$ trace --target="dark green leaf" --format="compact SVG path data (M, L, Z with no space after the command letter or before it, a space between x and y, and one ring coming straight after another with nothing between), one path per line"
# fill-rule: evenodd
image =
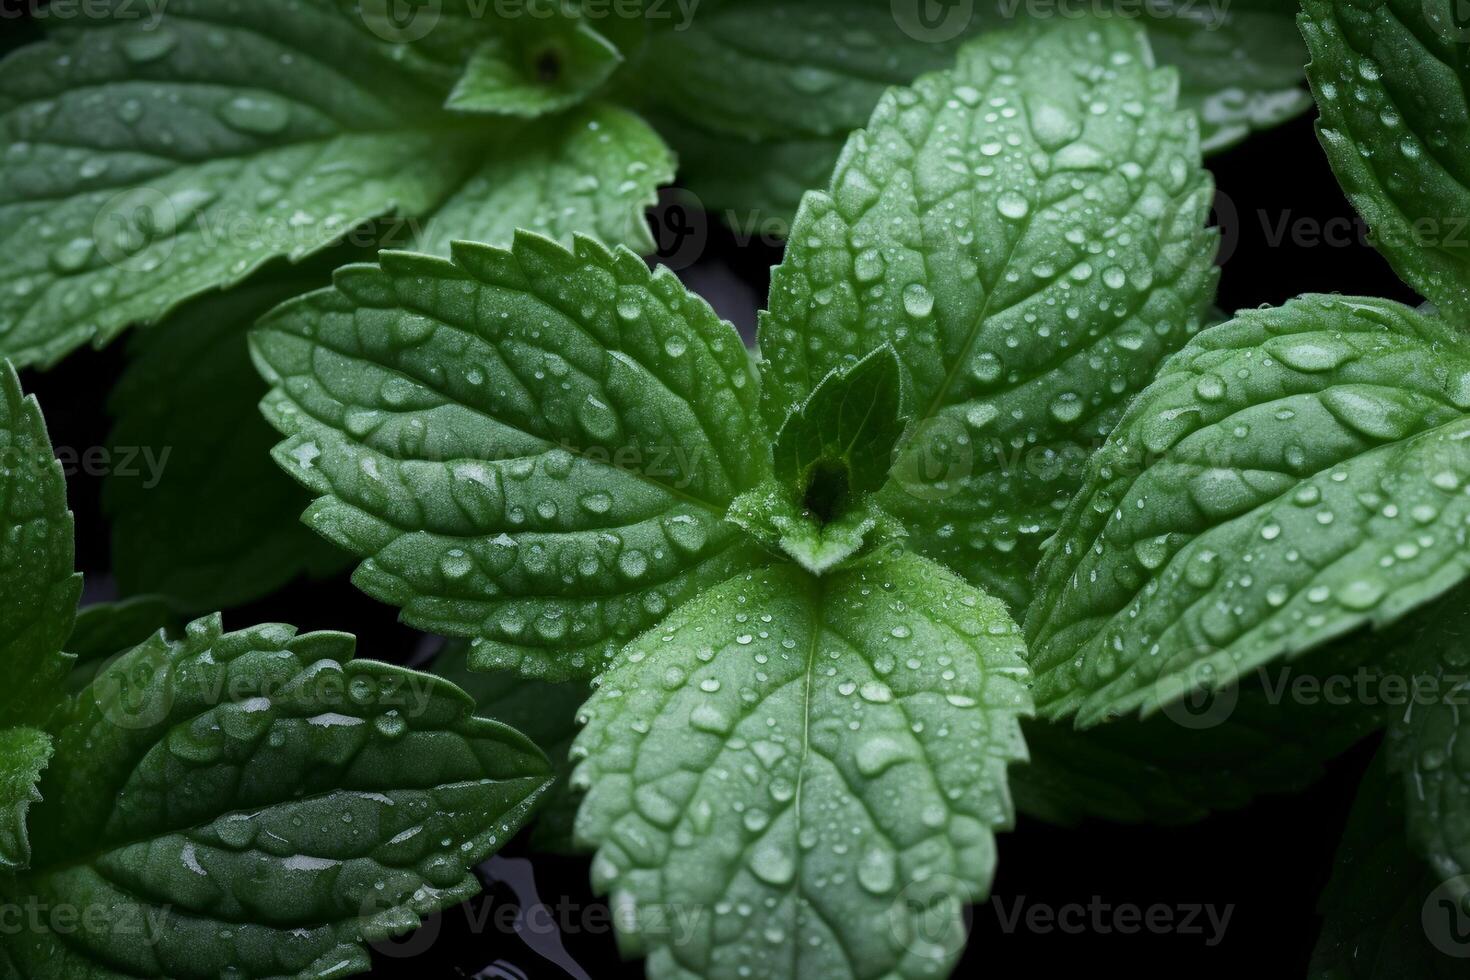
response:
M11 975L22 977L327 977L365 970L369 963L363 944L412 929L421 917L477 893L479 883L465 870L495 851L522 824L551 779L547 760L527 739L497 723L472 717L471 698L444 680L352 656L352 637L333 633L297 635L291 627L271 625L223 635L218 617L193 623L178 644L154 638L111 664L76 699L56 730L56 750L31 821L35 855L31 870L2 884L8 901L87 910L84 929L63 930L53 918L5 939Z
M1373 242L1403 279L1463 325L1470 316L1470 128L1470 27L1463 19L1456 0L1305 0L1300 23L1313 59L1307 68L1321 113L1317 131L1340 183L1373 232Z

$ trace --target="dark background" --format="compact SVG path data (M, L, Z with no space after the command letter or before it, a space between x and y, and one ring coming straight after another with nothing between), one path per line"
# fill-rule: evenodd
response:
M1374 748L1369 742L1328 766L1328 775L1305 794L1259 799L1247 808L1183 828L1123 827L1097 823L1061 830L1021 817L1015 830L1000 836L1000 863L992 894L1007 910L1021 897L1029 904L1108 903L1234 906L1223 941L1208 947L1208 934L1118 934L1006 931L992 902L974 908L971 941L955 976L1065 975L1075 970L1127 971L1137 977L1302 977L1319 928L1315 902L1327 880L1349 804ZM1216 215L1225 238L1219 304L1226 311L1281 302L1303 291L1346 292L1418 302L1370 247L1323 157L1312 128L1313 113L1208 160L1220 188ZM409 946L427 948L412 960L380 952L376 977L504 976L538 978L573 976L494 923L495 908L517 903L511 888L496 883L468 909L451 909ZM226 613L228 628L264 621L349 630L360 636L360 654L404 662L425 649L425 637L396 622L395 611L357 592L343 576L326 582L298 583L272 599ZM748 331L781 250L770 242L739 242L716 221L698 222L707 243L691 252L687 239L664 234L685 277L727 317ZM55 445L108 446L107 395L126 362L122 342L100 351L81 350L48 373L26 372L22 383L40 398ZM530 857L540 901L571 910L572 929L563 931L566 952L593 978L642 975L639 963L621 964L603 903L588 888L588 860L531 855L523 836L504 851L504 857ZM102 480L77 473L68 488L77 520L78 564L88 577L88 601L110 598L108 531L98 499ZM12 46L29 31L23 21L0 21L0 51ZM688 226L691 217L676 211L655 216L665 229ZM470 924L488 910L491 915L479 929ZM1337 236L1323 242L1324 227Z

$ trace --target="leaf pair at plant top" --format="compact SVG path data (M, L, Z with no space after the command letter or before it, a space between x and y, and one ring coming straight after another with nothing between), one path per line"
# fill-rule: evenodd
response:
M6 976L30 978L91 977L338 976L369 967L363 944L409 930L425 915L473 895L479 884L465 869L490 854L524 822L551 779L547 759L527 739L499 723L473 717L472 699L446 680L352 657L352 637L270 625L224 634L218 616L195 621L176 642L160 633L113 657L157 611L119 607L72 633L81 578L72 571L72 525L62 476L34 401L22 398L15 372L0 366L0 500L5 501L5 608L0 627L4 688L0 719L0 897L9 908L28 910L26 924L0 936L0 963ZM88 658L73 688L63 643Z
M407 28L373 19L373 5L272 0L242 6L220 0L177 0L155 21L136 17L127 0L111 0L46 41L25 47L0 62L0 138L7 146L0 164L0 352L21 364L53 362L83 342L108 342L130 323L155 321L192 296L241 282L273 257L299 261L376 218L397 216L388 238L429 250L444 250L455 237L503 239L517 226L555 231L568 224L649 250L652 245L641 214L657 186L672 177L672 158L652 130L626 110L584 99L622 55L559 4L517 21L482 18L465 2L439 3L417 15L435 18L431 29L402 44ZM486 77L486 45L519 58L556 55L557 73L543 84L507 72ZM534 19L538 37L524 37Z
M395 252L337 271L333 286L278 307L252 333L254 357L273 387L263 410L285 437L276 459L316 495L305 522L362 559L354 580L419 627L471 639L468 664L550 680L604 675L587 708L579 781L591 789L578 818L579 836L600 848L596 880L640 918L625 939L650 953L654 975L735 976L752 964L791 964L825 975L925 975L953 960L962 931L958 904L982 895L993 868L993 830L1011 818L1003 768L1022 753L1016 719L1027 710L1021 649L1005 606L977 585L1023 601L1036 544L1054 527L1078 474L1014 472L979 440L1058 457L1101 438L1162 356L1198 329L1214 288L1213 235L1201 228L1210 195L1193 116L1178 109L1175 73L1157 68L1137 27L1117 20L1028 26L967 45L955 68L884 96L867 129L854 135L828 191L807 196L762 321L758 371L734 331L668 272L582 237L570 248L522 233L508 249L457 242L449 259ZM673 903L698 915L693 940L678 943L645 917ZM912 907L937 910L945 935L925 935Z

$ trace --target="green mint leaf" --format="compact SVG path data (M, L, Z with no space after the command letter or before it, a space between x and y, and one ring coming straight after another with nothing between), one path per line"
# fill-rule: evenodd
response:
M1370 226L1373 243L1401 277L1458 323L1470 319L1470 238L1465 233L1470 214L1470 152L1466 149L1463 120L1470 111L1470 61L1466 57L1464 23L1457 21L1454 0L1385 0L1364 4L1319 0L1305 0L1300 22L1311 56L1308 72L1321 114L1317 131L1333 169L1350 200Z
M579 727L575 719L589 692L585 682L552 683L522 678L506 671L489 672L471 669L468 642L452 638L434 661L433 672L459 686L476 701L478 715L508 724L535 742L551 759L557 778L539 806L532 838L534 848L565 854L574 853L573 828L580 795L571 791L568 778L571 770L569 752Z
M1151 46L1161 63L1178 67L1181 83L1180 104L1199 113L1202 149L1207 155L1229 148L1253 133L1285 122L1307 111L1313 101L1303 84L1303 66L1307 56L1299 32L1292 30L1296 5L1275 0L1240 0L1209 10L1187 0L1174 0L1145 18Z
M181 625L175 608L167 597L152 595L140 595L112 602L96 603L82 607L78 612L72 632L66 643L66 650L77 658L78 665L103 660L133 648L161 630L171 630ZM77 670L68 675L69 685L75 678Z
M274 389L263 404L268 419L288 438L276 450L277 461L319 498L304 518L316 530L365 560L353 578L368 594L402 607L405 620L423 629L475 639L472 661L477 668L508 667L549 680L592 675L621 644L653 624L675 605L748 564L755 552L723 518L733 498L769 475L769 438L760 421L756 380L740 337L665 269L652 273L638 256L578 237L573 252L536 235L519 234L511 250L459 243L453 260L385 252L380 265L340 269L335 287L294 301L269 315L251 336L258 365Z
M487 40L471 55L464 72L447 100L447 107L458 110L531 117L566 109L580 102L609 79L624 60L617 46L584 21L551 8L542 16L531 15L507 22L504 34Z
M1039 709L1053 719L1076 711L1083 726L1140 709L1146 714L1196 689L1219 687L1281 656L1291 657L1362 626L1384 626L1456 584L1466 573L1462 531L1470 509L1463 486L1470 477L1470 351L1446 324L1386 300L1308 296L1278 309L1251 311L1202 334L1166 364L1089 465L1084 488L1072 504L1038 574L1038 594L1026 617Z
M911 379L917 425L881 502L911 530L916 548L1014 603L1023 602L1039 551L1078 482L1079 464L1116 422L1130 394L1146 385L1157 362L1198 329L1214 288L1213 233L1202 229L1212 184L1200 166L1195 120L1175 107L1176 77L1155 69L1142 33L1132 24L1114 20L1030 25L971 43L950 72L928 76L883 98L868 127L852 136L827 193L810 193L802 205L760 325L766 418L777 424L826 374L886 342L894 346Z
M12 870L26 867L30 860L31 851L27 826L27 813L31 805L41 799L37 786L52 753L51 737L39 730L27 727L0 728L0 870Z
M581 135L574 119L524 130L508 122L444 111L442 65L424 72L415 46L387 43L350 7L271 0L240 7L221 0L178 0L158 22L120 17L15 51L0 68L0 330L0 352L23 364L53 362L88 339L103 344L131 323L156 321L189 297L241 282L273 257L301 260L375 218L391 215L420 223L442 206L450 210L434 237L501 240L525 213L503 214L506 198L493 190L512 172L523 190L526 174L555 163L551 173L576 175L572 183L538 191L564 213L545 229L563 236L595 219L591 230L639 248L652 247L640 215L655 183L669 172L668 153L635 119L609 118L607 134ZM474 26L455 9L443 30L451 38ZM410 239L402 221L391 223L384 236L400 246ZM610 110L578 118L596 131Z
M804 403L793 410L777 434L774 456L774 475L802 494L810 492L818 471L830 470L840 477L840 485L826 488L828 499L820 502L820 507L830 513L840 512L845 494L866 495L879 490L887 480L894 450L906 425L905 387L902 367L893 346L885 344L854 363L834 368L816 387Z
M421 214L447 196L466 176L478 157L475 132L438 109L441 94L391 57L388 47L329 6L270 0L243 8L212 0L179 0L156 25L137 19L116 19L17 50L0 64L0 143L8 144L0 168L0 350L24 363L54 361L82 342L109 340L131 322L155 320L190 295L238 282L272 256L302 259L368 219L394 212Z
M570 246L574 232L592 235L610 246L623 244L643 255L656 249L645 218L645 209L657 200L656 188L674 179L674 158L654 131L636 115L610 105L590 105L572 112L509 129L489 151L478 172L436 210L415 242L414 248L448 256L450 242L464 239L508 246L516 229L533 230Z
M1325 922L1307 974L1313 980L1450 980L1464 975L1463 937L1454 931L1461 920L1450 896L1441 891L1421 861L1406 848L1403 838L1403 797L1385 773L1381 758L1366 775L1348 820L1332 875L1318 907Z
M259 417L258 402L267 389L250 361L246 335L254 320L280 302L320 284L326 277L284 276L196 300L158 326L136 333L128 347L133 359L109 398L116 421L109 440L121 452L134 453L134 464L110 473L104 485L104 504L112 525L113 571L123 594L160 593L192 614L240 605L263 597L301 576L321 577L345 565L342 555L297 520L308 499L269 459L276 435Z
M908 84L920 74L950 67L959 46L968 39L1003 31L1025 21L1027 12L1008 0L950 7L940 21L928 24L884 0L746 0L723 4L703 3L690 24L652 34L643 57L632 68L628 94L647 106L682 158L681 181L737 228L746 220L788 228L803 189L819 185L838 158L844 135L864 125L888 86ZM1253 131L1278 124L1306 110L1312 101L1302 86L1303 45L1292 27L1293 8L1277 0L1244 0L1217 11L1181 1L1150 5L1150 16L1141 19L1160 63L1176 67L1180 77L1180 106L1198 113L1205 152L1227 148Z
M856 556L865 546L904 536L906 532L869 497L853 501L843 501L840 510L831 514L815 502L803 502L789 486L774 480L768 480L733 500L726 520L746 531L759 543L777 556L788 557L814 575L821 575ZM824 474L813 486L824 487L830 474ZM819 499L831 499L824 491Z
M1433 872L1457 901L1470 896L1470 783L1470 766L1459 743L1470 721L1462 707L1470 659L1470 611L1465 604L1470 590L1462 586L1405 623L1407 636L1399 661L1414 684L1414 700L1408 708L1395 713L1390 724L1385 758L1390 772L1402 777L1410 844L1428 861Z
M1330 645L1306 656L1289 670L1260 672L1209 697L1173 703L1160 714L1145 720L1126 719L1079 733L1069 722L1032 721L1022 724L1030 761L1011 770L1011 785L1019 811L1057 824L1073 825L1086 818L1174 825L1199 820L1214 812L1236 809L1263 795L1304 790L1323 774L1323 765L1382 727L1384 720L1377 708L1341 701L1341 691L1385 679L1380 665L1384 641L1382 634Z
M4 533L0 540L0 727L44 722L60 696L60 685L72 661L60 652L71 632L82 585L81 576L74 571L73 517L68 509L63 469L53 452L39 406L34 399L23 395L17 374L8 363L0 362L0 527Z
M746 573L704 593L624 651L604 676L585 709L587 724L573 752L584 757L573 778L588 790L577 824L578 837L598 846L593 881L636 921L623 936L627 948L648 949L651 979L697 976L718 980L753 975L932 977L946 972L964 939L960 904L983 897L996 864L993 830L1011 822L1005 767L1025 755L1016 718L1028 710L1022 647L1003 605L922 558L897 553L818 579L786 564ZM742 909L738 928L728 929L728 908ZM678 922L653 919L662 910L680 910Z
M77 697L56 731L56 747L32 824L35 858L29 871L3 884L7 900L86 908L104 918L67 937L29 930L7 938L5 951L17 976L268 977L340 976L369 967L362 944L410 930L421 917L477 893L479 883L465 870L493 852L523 823L551 777L548 762L528 740L500 724L473 717L470 697L442 679L352 657L352 637L333 633L297 635L291 627L268 625L225 635L216 616L192 624L177 644L156 637L115 661Z

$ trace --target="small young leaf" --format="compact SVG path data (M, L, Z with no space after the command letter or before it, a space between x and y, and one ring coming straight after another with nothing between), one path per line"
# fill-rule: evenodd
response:
M1140 709L1146 714L1198 688L1217 688L1278 657L1292 657L1361 626L1384 626L1455 585L1470 569L1462 538L1470 510L1470 350L1446 324L1384 300L1309 296L1277 309L1251 311L1204 333L1168 362L1090 463L1084 488L1071 505L1037 575L1039 592L1026 617L1036 692L1043 715L1055 718L1076 711L1083 726Z
M155 595L140 595L112 602L101 602L82 607L78 612L71 635L66 644L66 650L77 658L78 664L103 660L133 648L161 630L172 630L182 625L175 609L167 598ZM67 678L69 686L75 681L75 669Z
M0 871L22 869L29 864L31 853L27 824L27 813L31 805L41 799L37 785L52 753L52 742L50 736L39 730L27 727L0 728Z
M1464 976L1463 912L1457 910L1449 896L1440 891L1428 870L1403 844L1403 798L1386 774L1380 759L1365 777L1350 815L1331 878L1319 903L1324 925L1308 971L1309 980L1453 980Z
M116 420L110 444L134 455L132 464L107 475L103 501L112 526L113 571L123 595L165 594L191 615L258 600L300 576L320 577L342 569L345 557L298 522L307 497L269 461L275 433L259 417L258 402L267 389L250 361L246 333L255 319L282 301L322 284L315 277L283 276L194 301L163 323L134 335L128 349L133 359L112 393L109 407Z
M329 633L298 635L289 626L269 625L224 635L217 617L193 623L178 644L155 638L116 660L76 697L55 730L56 749L31 826L36 853L30 870L3 883L7 900L88 910L87 928L64 936L47 928L7 936L5 951L14 975L29 977L313 977L346 975L369 966L363 944L413 929L420 918L478 892L478 882L465 870L493 852L523 823L550 780L549 763L527 739L497 723L473 717L470 697L442 679L352 657L352 637Z
M474 639L475 667L509 667L549 680L591 675L621 645L689 596L752 562L757 552L723 517L733 497L770 475L769 436L760 422L756 381L740 337L666 270L653 273L634 253L578 238L573 252L536 235L519 234L511 250L459 243L453 260L385 252L380 265L339 270L335 286L276 309L252 335L257 364L274 387L263 406L268 418L288 439L275 450L278 462L319 497L305 517L310 526L365 559L354 579L367 593L403 607L405 620L421 628Z
M573 751L585 758L573 776L588 792L577 822L578 837L599 846L593 881L635 920L622 937L627 948L648 948L652 980L691 976L725 980L744 976L929 977L944 974L964 939L960 904L983 897L996 864L993 830L1011 822L1005 767L1025 754L1016 719L1028 709L1022 648L1003 605L922 558L896 553L818 579L785 564L743 574L702 595L622 652L585 707L588 722ZM652 918L662 910L678 910L678 922Z
M1176 109L1177 78L1157 68L1137 26L1116 19L1026 25L972 42L954 68L883 96L868 127L852 135L827 192L806 196L760 324L765 416L774 427L830 371L890 342L911 377L916 428L881 499L885 508L906 523L918 549L1015 603L1024 600L1038 552L1077 483L1080 458L1112 428L1130 394L1146 385L1157 362L1198 329L1214 288L1213 235L1202 228L1212 188L1199 163L1197 127L1191 115Z
M1317 130L1333 169L1351 201L1373 232L1373 242L1400 276L1460 325L1470 320L1470 152L1466 141L1470 78L1466 24L1457 17L1456 0L1375 0L1369 3L1340 0L1305 0L1300 21L1312 59L1307 69L1321 114Z
M894 449L902 435L906 421L902 367L893 346L885 344L851 365L834 368L782 425L775 441L774 475L803 494L811 487L815 470L824 467L841 469L843 493L865 495L879 490L887 480ZM827 509L835 513L842 501L833 499Z
M0 728L16 724L44 722L57 701L70 658L59 653L71 632L82 585L81 576L74 571L73 515L68 511L63 467L53 454L42 415L34 399L24 396L13 367L0 361L0 531L0 698Z
M585 21L565 15L549 5L541 5L548 8L544 17L533 14L508 23L503 34L486 40L470 57L464 72L445 104L452 109L531 117L562 110L579 103L610 78L623 59L617 47ZM530 31L512 29L529 25Z

